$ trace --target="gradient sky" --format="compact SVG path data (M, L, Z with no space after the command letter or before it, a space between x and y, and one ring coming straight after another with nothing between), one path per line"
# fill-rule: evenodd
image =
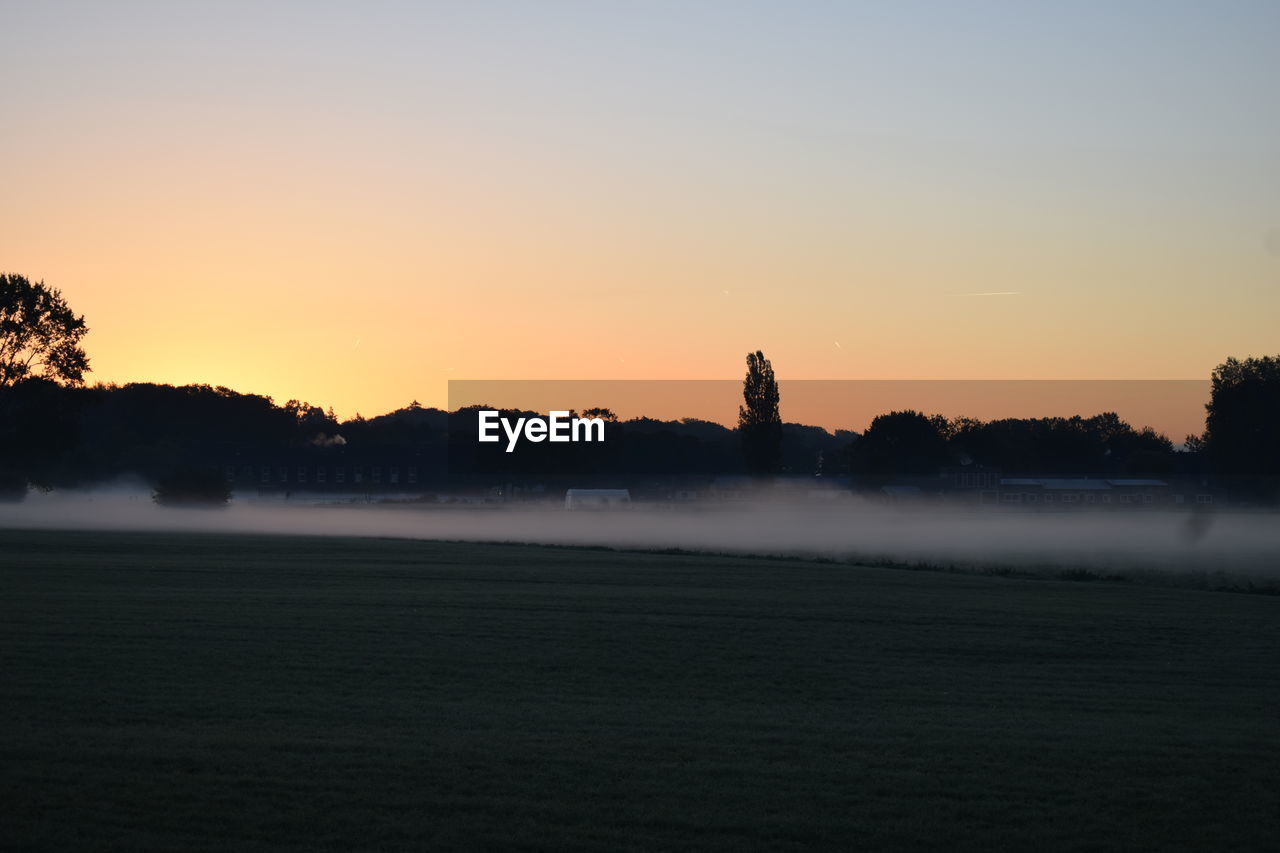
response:
M1280 2L872 3L832 2L74 3L8 1L0 6L0 170L0 267L59 287L92 327L86 341L97 381L206 382L373 415L417 400L443 406L448 378L735 378L749 349L764 348L781 376L795 378L1203 378L1224 356L1280 352Z

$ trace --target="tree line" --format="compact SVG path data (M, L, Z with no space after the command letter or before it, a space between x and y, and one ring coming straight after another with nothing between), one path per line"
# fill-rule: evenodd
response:
M78 486L134 474L151 483L178 468L358 460L370 462L416 460L427 482L444 487L450 476L457 482L571 478L620 482L637 476L814 475L879 479L932 474L951 466L982 466L1009 472L1172 474L1192 471L1260 475L1280 473L1275 432L1241 427L1240 414L1252 417L1261 405L1248 385L1254 368L1274 371L1277 359L1230 363L1216 383L1206 434L1190 440L1189 451L1179 451L1168 438L1148 428L1135 428L1111 412L1087 417L1015 418L986 421L902 411L879 415L862 434L773 420L767 430L750 423L733 428L704 420L611 419L605 444L532 444L513 454L474 441L477 407L451 412L413 404L379 417L339 420L331 410L294 400L278 405L270 397L203 385L175 386L147 383L83 386L33 376L0 388L0 476L10 489Z
M877 416L862 434L785 422L774 369L761 350L748 354L737 428L700 420L617 419L608 409L584 409L582 413L611 420L605 444L534 445L517 455L474 442L476 407L450 413L415 403L377 418L338 419L333 411L294 399L279 405L269 397L205 385L174 386L146 383L84 385L89 361L80 343L88 327L56 290L15 275L0 275L0 492L23 494L28 483L45 488L83 485L133 474L153 483L180 469L266 464L267 460L418 460L427 486L489 481L569 478L601 484L644 476L674 477L812 475L874 479L933 474L949 466L983 466L1010 473L1204 473L1273 478L1280 474L1280 357L1230 358L1214 369L1204 433L1186 438L1184 451L1150 428L1131 426L1114 413L985 421L898 410Z

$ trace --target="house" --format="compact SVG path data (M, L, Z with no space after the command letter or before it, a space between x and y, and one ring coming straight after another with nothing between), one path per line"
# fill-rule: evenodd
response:
M998 469L979 465L969 465L941 469L942 491L948 500L962 503L983 504L995 504L999 501L1001 473Z
M388 456L354 457L347 453L328 451L304 451L294 454L248 460L222 466L228 483L237 491L243 493L255 492L259 495L288 494L301 492L369 494L373 493L412 494L421 493L432 470L413 454L397 457Z
M1102 477L1006 477L1000 479L999 503L1003 505L1051 509L1102 508L1185 508L1215 504L1217 492L1206 481L1141 477Z
M1006 504L1044 505L1050 507L1110 503L1112 488L1108 480L1083 477L1038 477L1020 478L1000 478L1000 503Z

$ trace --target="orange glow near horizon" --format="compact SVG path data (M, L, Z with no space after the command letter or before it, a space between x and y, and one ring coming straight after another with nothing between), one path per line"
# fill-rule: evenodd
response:
M0 99L24 130L0 140L7 202L0 209L0 268L57 286L89 323L90 382L206 383L373 416L411 402L444 407L449 379L741 379L746 352L762 348L782 379L1204 379L1224 357L1276 352L1280 299L1280 235L1272 154L1280 145L1264 69L1275 62L1264 26L1222 19L1169 21L1167 51L1103 43L1089 68L1047 34L1071 25L1050 11L1022 12L963 32L909 17L848 20L839 10L781 27L760 9L734 9L733 19L675 6L653 20L603 11L552 19L512 4L503 32L468 11L382 9L379 16L340 6L215 14L157 6L133 17L90 8L62 18L32 6L0 38L0 72L17 81ZM1218 57L1213 80L1174 61L1181 38ZM1098 38L1150 40L1145 21L1122 19L1090 33ZM1025 51L1057 58L1028 72Z

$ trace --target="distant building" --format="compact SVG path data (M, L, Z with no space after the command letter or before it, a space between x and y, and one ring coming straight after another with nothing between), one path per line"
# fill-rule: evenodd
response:
M1040 511L1056 511L1082 509L1175 509L1226 505L1226 491L1202 477L1180 476L1161 477L1094 475L1052 475L1002 476L998 470L974 466L944 469L934 476L900 476L868 493L870 497L896 502L942 501L947 503L972 504Z
M1105 507L1132 508L1171 508L1212 505L1218 502L1220 495L1203 480L1187 479L1080 477L1016 477L1000 479L999 500L1001 504L1063 509Z
M988 504L998 503L1000 491L1001 473L998 469L975 465L968 465L954 468L944 468L940 473L944 484L943 489L949 498L969 503Z
M318 450L224 465L223 469L228 482L237 492L263 495L300 493L363 494L386 493L420 493L426 483L429 468L416 456L363 458L340 452Z

